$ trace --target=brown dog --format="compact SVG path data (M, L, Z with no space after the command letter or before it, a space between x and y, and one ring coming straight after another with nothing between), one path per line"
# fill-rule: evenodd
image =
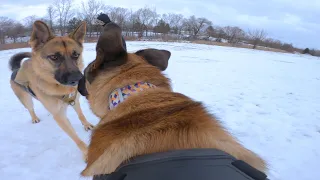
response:
M165 50L149 49L141 50L135 53L128 53L123 46L121 35L121 29L115 24L111 22L105 26L105 30L98 41L96 48L97 55L95 60L86 67L84 75L84 79L80 81L78 88L80 93L86 97L94 114L102 119L93 131L91 140L88 150L88 165L82 172L82 176L90 176L114 172L117 167L131 158L141 155L172 150L200 148L214 148L224 151L262 171L266 171L266 163L257 155L244 147L220 125L214 116L208 113L203 105L182 94L173 92L170 85L170 80L163 75L160 70L166 70L171 53Z
M13 56L10 61L10 67L13 72L10 82L12 88L15 94L24 106L29 112L32 118L32 123L38 123L40 120L36 115L33 108L32 96L40 101L44 106L53 116L57 123L72 139L82 151L85 159L87 152L87 146L77 135L66 116L66 112L68 105L72 105L86 131L94 127L86 119L81 110L79 100L80 95L77 92L77 86L79 81L82 77L83 63L82 55L83 49L83 43L86 31L86 25L84 22L68 36L64 37L55 37L47 25L40 21L36 21L33 26L33 30L30 42L32 49L32 53L27 52L23 53L19 53ZM21 67L21 61L25 58L31 58L23 62Z

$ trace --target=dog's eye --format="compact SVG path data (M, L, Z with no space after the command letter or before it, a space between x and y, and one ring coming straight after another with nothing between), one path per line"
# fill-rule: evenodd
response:
M57 55L52 55L48 56L48 58L54 61L55 61L59 58L58 57Z
M74 51L72 54L72 58L77 58L81 55L80 54Z

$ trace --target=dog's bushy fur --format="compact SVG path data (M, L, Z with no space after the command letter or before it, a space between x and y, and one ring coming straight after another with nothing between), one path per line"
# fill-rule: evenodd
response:
M13 71L20 68L21 66L21 61L25 58L31 58L31 53L29 52L20 52L22 53L18 53L11 57L9 61L9 67L11 71Z
M152 153L179 149L200 148L215 148L226 152L237 158L245 161L254 167L262 171L266 171L266 162L256 154L242 146L237 140L222 127L214 115L210 114L202 104L180 93L173 92L170 84L170 80L163 75L161 71L165 70L168 65L168 61L171 55L170 51L154 49L144 49L133 53L129 53L122 47L121 30L115 23L108 23L96 46L97 54L96 59L85 68L85 80L83 84L79 84L79 89L86 89L88 102L93 113L100 117L100 122L94 130L92 134L91 141L88 150L88 163L86 168L82 172L82 176L90 176L100 174L107 174L112 172L122 163L135 156ZM115 89L142 81L154 84L157 87L153 89L147 89L143 91L132 95L114 109L109 110L108 105L109 94ZM109 46L100 46L107 44Z

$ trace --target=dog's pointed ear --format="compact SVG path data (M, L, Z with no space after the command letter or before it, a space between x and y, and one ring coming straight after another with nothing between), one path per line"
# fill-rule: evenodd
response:
M84 20L74 31L69 34L69 37L73 39L79 43L82 44L84 41L86 33L86 23Z
M109 65L117 65L122 62L116 60L119 59L123 59L119 57L122 57L127 54L126 45L125 41L122 36L122 31L120 27L116 24L112 22L109 22L109 23L105 25L103 33L100 36L97 43L96 48L96 58L93 64L92 63L91 71L92 71L97 68L101 67L102 64Z
M38 20L34 22L33 27L33 28L30 40L30 44L33 49L37 49L42 47L45 43L54 37L54 35L51 31L50 28L43 22Z
M136 52L135 54L142 57L150 64L157 67L162 71L166 70L168 66L168 62L171 56L171 52L166 50L150 49L144 49Z

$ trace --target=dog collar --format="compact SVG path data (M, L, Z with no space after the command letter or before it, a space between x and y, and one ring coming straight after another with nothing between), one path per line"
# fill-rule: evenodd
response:
M134 84L133 84L120 88L118 88L112 91L109 97L109 110L113 109L122 102L126 99L131 95L135 93L140 92L146 89L153 88L157 87L156 86L150 83L146 82L139 82Z
M66 103L67 103L72 106L76 105L75 104L75 100L77 95L77 91L76 91L74 92L73 92L69 94L62 96L62 100Z

